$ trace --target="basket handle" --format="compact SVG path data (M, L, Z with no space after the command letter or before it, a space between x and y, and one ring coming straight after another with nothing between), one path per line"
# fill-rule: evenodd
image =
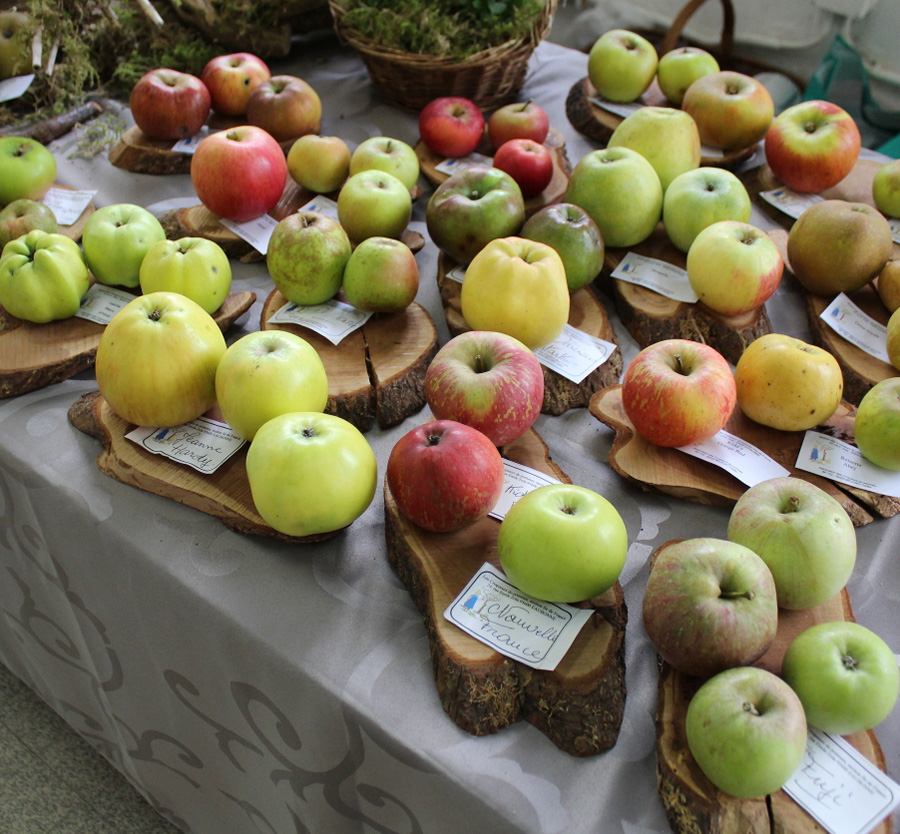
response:
M666 34L660 46L659 53L661 55L675 48L683 29L687 22L694 13L707 0L689 0L675 19ZM732 52L734 32L734 8L731 0L720 0L723 11L723 25L719 48L722 55L729 56Z

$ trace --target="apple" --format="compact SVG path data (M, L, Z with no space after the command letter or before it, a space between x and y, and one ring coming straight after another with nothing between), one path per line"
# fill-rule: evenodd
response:
M514 236L492 240L486 244L467 267L460 296L461 311L468 328L475 330L493 330L512 336L533 350L551 343L561 334L568 320L570 301L564 265L556 251L548 245Z
M722 220L709 225L695 237L687 253L686 269L690 285L700 301L719 314L726 316L735 316L757 310L773 295L780 283L784 269L784 262L777 245L762 229L749 223L727 220Z
M439 249L459 264L466 265L491 240L518 234L525 221L524 199L520 188L513 178L499 169L482 165L475 165L454 173L438 186L432 194L426 207L426 227L431 239Z
M162 290L181 293L199 304L206 312L211 314L218 310L229 294L232 282L232 271L228 256L219 244L210 239L186 236L176 240L166 239L158 241L149 247L141 263L139 271L139 282L142 293L150 293Z
M889 313L896 311L900 306L900 258L892 258L885 265L879 273L875 282L876 289L879 296Z
M32 58L31 41L28 35L29 17L25 12L14 10L0 11L0 80L26 74L32 69Z
M478 429L498 448L520 438L534 423L541 412L545 387L543 368L531 350L516 338L500 332L471 330L458 334L441 347L428 366L424 383L425 399L435 418L454 420Z
M667 236L674 246L686 254L699 232L713 223L725 220L747 223L751 220L752 202L746 187L734 173L723 168L711 166L704 166L685 172L672 181L663 198L662 218Z
M821 348L789 335L778 333L769 333L754 339L745 349L739 358L734 371L738 405L746 416L760 424L784 431L804 431L819 425L832 416L841 400L843 389L843 378L840 366L833 355Z
M541 486L527 493L516 501L500 523L497 539L497 555L504 573L519 590L533 597L551 602L574 603L595 598L610 589L618 580L625 563L628 547L628 536L625 524L615 506L597 492L582 486L560 483Z
M749 148L764 138L774 116L774 102L767 88L759 80L737 71L721 70L703 76L693 82L684 93L680 107L696 121L702 144L727 151Z
M241 125L234 128L209 134L198 143L191 160L190 175L193 186L202 204L217 216L237 222L244 222L265 214L277 204L283 193L288 176L285 154L276 140L262 128L249 125Z
M99 208L90 215L82 231L82 245L87 264L96 280L103 284L134 288L139 286L141 265L147 253L153 245L166 239L166 234L159 220L144 207L131 203L116 203Z
M40 202L26 198L22 198L13 201L0 210L0 249L11 240L21 236L34 229L38 229L47 232L58 232L57 218L51 208Z
M797 477L786 476L766 480L753 485L741 495L730 513L726 535L729 540L749 548L764 560L773 574L779 607L792 610L808 609L824 603L844 588L856 564L857 546L855 529L846 511L837 500L815 484Z
M651 344L644 348L630 361L622 378L622 399L625 412L638 434L654 445L666 447L681 447L708 439L722 429L734 410L736 399L735 383L730 365L720 353L710 345L686 339L665 339Z
M216 398L224 420L237 435L251 441L261 426L273 417L292 412L323 412L328 402L328 378L321 357L307 340L291 332L276 330L261 330L248 333L229 345L218 364L215 375Z
M452 95L438 97L430 101L423 107L418 116L418 126L421 139L427 148L434 153L449 158L463 157L473 152L481 141L485 128L485 120L482 112L475 102L465 97Z
M661 217L663 201L663 190L658 174L648 160L638 152L623 146L590 151L580 159L571 173L564 200L585 209L598 226L606 247L625 247L632 246L645 240L657 226Z
M217 56L209 60L201 71L200 78L209 90L212 110L224 116L242 116L246 114L249 97L253 90L271 77L270 68L264 60L256 55L246 52L237 52Z
M156 292L138 296L118 311L103 330L96 353L95 371L98 388L112 410L127 422L147 427L170 427L183 424L202 415L215 404L215 378L217 366L226 349L226 343L221 330L212 317L195 302L179 293Z
M765 136L765 157L772 174L787 187L798 192L820 192L837 184L849 174L858 160L861 144L861 135L853 117L837 104L822 100L808 100L788 107L774 118Z
M312 133L297 138L289 148L286 159L288 173L294 181L311 192L325 194L338 190L349 176L351 155L349 147L342 138L335 136L324 136Z
M371 504L377 485L377 463L374 451L362 433L352 423L338 416L317 412L290 412L275 417L264 423L255 434L246 455L246 471L255 508L266 523L279 533L297 537L320 536L336 532L351 525Z
M810 292L832 296L841 292L850 293L860 289L874 279L892 257L893 243L890 224L878 210L868 204L837 199L821 200L805 209L789 230L787 245L787 257L791 271L803 287Z
M588 76L591 84L603 98L615 102L634 102L648 89L656 74L658 63L658 54L653 44L640 34L619 27L603 32L593 43L588 54Z
M586 210L571 203L550 203L538 210L527 219L520 232L522 237L544 243L555 249L562 259L566 273L566 278L570 293L574 293L591 283L600 273L604 263L605 245L598 227Z
M415 256L406 244L393 238L374 236L361 241L352 251L344 269L342 287L346 301L357 309L368 312L389 313L403 311L414 301L419 287L419 270Z
M322 104L317 92L303 79L290 75L276 75L264 80L251 92L246 105L246 118L248 123L264 129L279 142L291 140L306 134L319 132L321 128Z
M727 669L751 664L762 656L774 641L778 622L776 587L771 571L761 557L745 546L724 539L701 537L680 540L662 547L653 558L643 597L642 618L647 636L662 659L684 674L704 679Z
M878 382L864 394L858 406L854 422L855 443L864 457L875 465L891 470L900 470L900 445L896 440L900 431L900 377L893 376Z
M509 174L520 187L524 198L536 196L544 191L553 178L553 160L550 150L544 145L529 139L510 139L497 150L493 158L494 167Z
M373 168L351 175L340 189L337 201L337 213L339 221L346 231L351 241L358 243L370 237L379 236L399 239L408 226L412 215L412 201L410 191L397 177L392 174Z
M210 93L203 81L195 75L167 68L158 68L146 72L132 87L129 98L129 106L136 125L150 138L160 140L176 140L194 136L206 122L210 111Z
M530 99L524 102L515 102L501 106L490 115L487 122L488 137L494 149L498 149L508 140L518 138L529 139L542 145L549 134L549 117L545 109Z
M780 790L801 765L806 751L808 728L802 703L792 689L777 675L758 667L741 667L724 671L704 682L690 700L685 719L685 731L689 750L701 770L718 789L730 795L745 798L762 797Z
M701 158L700 136L695 121L684 111L671 107L648 106L639 109L625 117L614 130L607 143L607 147L627 147L640 153L651 163L658 175L664 192L677 175L699 168Z
M420 170L419 159L414 149L408 144L400 140L386 136L375 136L364 140L352 153L350 161L349 172L350 176L368 169L377 169L394 175L411 191L417 184Z
M900 318L895 311L891 315L888 321L886 331L886 349L889 360L894 369L900 371Z
M319 211L300 210L286 216L277 223L270 237L266 255L266 265L275 286L287 300L295 304L312 305L323 303L336 295L341 286L344 270L351 254L351 243L343 226L335 219Z
M499 500L504 485L504 465L498 449L487 437L473 427L448 419L436 419L413 429L400 438L391 450L386 469L386 483L401 513L413 523L432 532L445 533L460 529L486 517Z
M24 320L40 323L69 318L78 311L82 299L90 284L90 277L80 248L72 239L62 234L35 229L6 243L0 256L0 304L11 315Z
M900 158L881 164L874 174L872 185L872 197L876 207L884 214L889 217L900 217Z
M670 50L659 57L657 69L657 82L662 92L673 105L680 106L687 89L694 81L704 76L721 71L717 60L711 53L697 46L687 45Z
M56 161L51 151L35 139L17 136L0 136L0 205L6 205L18 199L39 200L49 189L56 177L57 169Z

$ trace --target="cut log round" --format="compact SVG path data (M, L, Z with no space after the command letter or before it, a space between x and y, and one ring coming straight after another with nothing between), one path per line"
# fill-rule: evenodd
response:
M152 139L135 125L126 130L118 142L110 150L108 154L109 161L113 166L135 173L162 175L189 174L192 156L190 154L173 150L173 141Z

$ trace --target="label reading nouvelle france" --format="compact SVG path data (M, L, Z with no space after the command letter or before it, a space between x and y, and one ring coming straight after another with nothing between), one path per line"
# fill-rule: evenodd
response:
M852 487L900 499L900 472L886 469L873 464L862 455L857 447L821 432L807 431L804 436L795 466L800 469Z
M301 305L289 303L280 308L269 320L270 322L295 324L310 329L337 345L348 335L361 327L373 314L369 312L364 312L346 303L336 299L331 299L320 304L312 305Z
M206 475L214 472L244 444L245 440L234 433L228 424L202 416L185 424L169 428L157 428L139 427L126 434L126 438L152 453L164 456L175 462L187 465Z
M824 199L821 195L797 192L785 187L780 187L775 189L760 192L760 196L771 205L796 220L808 208Z
M887 327L867 314L843 292L837 295L824 311L820 314L820 318L835 332L870 355L887 363L890 362L887 351Z
M224 218L219 219L222 225L247 242L262 254L266 254L271 236L278 221L269 214L263 214L248 221L238 222Z
M75 223L82 215L95 195L97 190L76 191L55 187L51 187L41 199L42 203L52 210L59 225L63 226Z
M747 486L752 486L762 481L777 477L784 477L791 473L755 446L728 432L721 430L709 440L679 448L684 452L697 458L713 464L727 471Z
M136 297L134 294L120 288L95 283L91 285L82 300L80 307L75 316L103 325L108 324L115 314Z
M579 330L567 324L559 337L550 344L533 351L542 365L558 373L576 384L580 384L587 376L603 364L610 356L615 349L616 345Z
M448 158L443 160L435 166L435 170L445 174L452 175L460 171L465 170L471 167L481 165L492 166L493 163L491 157L475 152L458 158Z
M505 575L486 562L445 611L445 618L472 636L504 655L538 669L551 670L557 666L581 629L594 613L592 609L545 602L524 594L509 582Z
M668 298L685 303L694 303L699 299L691 286L685 269L659 259L648 257L629 251L616 268L612 271L611 276L652 290Z
M488 515L501 521L518 499L535 489L550 484L559 484L559 480L537 470L504 458L504 484L500 499Z

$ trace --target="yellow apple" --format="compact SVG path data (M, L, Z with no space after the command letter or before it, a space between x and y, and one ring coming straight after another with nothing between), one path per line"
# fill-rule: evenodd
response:
M895 310L888 321L886 338L887 340L886 346L889 359L894 368L900 370L900 316Z
M832 416L841 400L843 389L843 376L837 360L825 350L794 337L778 333L770 333L757 338L744 350L735 367L735 379L738 405L746 416L760 424L784 431L803 431L819 425Z
M875 284L878 294L888 311L892 313L900 307L900 259L892 259L885 264L878 276Z
M293 180L311 192L324 194L338 190L349 175L351 152L345 141L338 136L324 136L313 133L301 136L295 140L288 151L286 159L288 172Z

